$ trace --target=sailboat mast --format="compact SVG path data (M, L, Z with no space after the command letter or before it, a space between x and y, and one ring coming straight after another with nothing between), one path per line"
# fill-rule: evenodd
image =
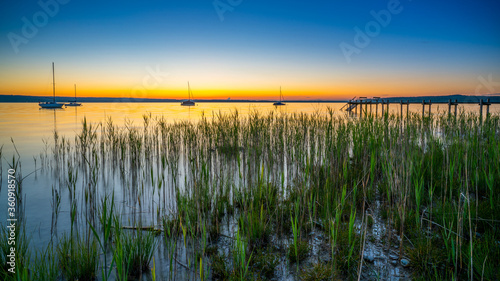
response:
M191 92L189 82L188 80L188 100L191 100Z
M52 62L53 78L53 100L55 104L55 75L54 66L54 62Z
M76 101L76 84L74 84L75 98L75 103Z

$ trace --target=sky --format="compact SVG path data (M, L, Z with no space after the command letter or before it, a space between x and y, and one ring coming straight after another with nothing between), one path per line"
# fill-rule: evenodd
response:
M500 2L495 0L445 1L414 0L350 1L190 0L101 1L89 0L2 0L0 11L0 94L52 96L52 61L55 65L56 96L73 96L75 83L79 97L187 98L188 80L195 99L278 99L280 86L286 100L311 99L333 100L364 96L403 96L500 93Z

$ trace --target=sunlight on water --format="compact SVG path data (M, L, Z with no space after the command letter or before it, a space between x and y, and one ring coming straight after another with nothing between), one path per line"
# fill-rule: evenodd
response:
M164 117L168 122L185 121L198 121L204 113L208 119L220 113L225 114L238 110L239 114L244 116L251 112L256 110L264 114L273 111L292 113L302 112L326 114L329 107L340 114L346 114L339 110L345 103L289 103L285 106L276 107L269 103L198 103L193 107L184 107L177 103L86 103L80 107L69 108L54 110L40 110L37 104L25 103L2 103L0 107L0 144L4 145L4 155L10 155L13 151L10 138L14 140L19 150L23 152L23 156L38 154L43 147L43 140L52 141L54 129L61 135L71 139L76 132L80 131L83 118L86 118L88 123L98 124L100 122L105 123L110 117L115 125L122 125L128 123L138 126L142 126L144 114L149 114L153 117ZM473 112L479 112L479 105L460 105L458 110ZM447 111L447 105L433 105L432 111ZM400 108L399 104L391 104L390 111L399 115ZM422 109L422 105L410 105L410 111L420 113ZM500 113L500 106L492 105L489 113ZM376 109L374 104L371 110L375 113ZM380 105L377 110L380 115L381 111ZM402 109L406 112L406 105Z
M233 113L237 110L240 116L246 116L256 111L264 115L270 112L285 113L302 113L327 115L329 108L342 118L348 115L340 110L345 103L289 103L285 106L275 107L269 103L199 103L194 107L183 107L178 103L89 103L79 107L56 110L39 110L37 104L0 104L0 145L2 145L2 163L3 175L8 168L14 155L19 154L22 166L24 204L27 221L27 229L32 236L34 247L44 247L52 239L52 235L69 231L70 221L69 215L71 195L67 187L67 172L72 169L79 170L78 165L69 163L80 157L80 151L74 148L55 152L54 133L56 131L60 143L63 137L71 147L75 142L75 136L82 131L82 121L84 117L99 135L101 128L99 124L105 125L110 119L116 127L135 127L141 131L144 125L144 115L150 115L152 119L163 118L166 124L178 122L198 122L204 115L208 120L217 119L217 115ZM164 193L162 199L151 180L145 181L150 174L158 181L161 175L168 179L179 178L178 182L166 182L163 188L171 190L183 189L185 185L193 185L189 163L198 157L203 158L198 150L192 151L180 145L186 151L170 153L182 156L177 159L180 168L173 172L178 167L165 171L160 166L161 159L156 154L168 145L156 141L164 141L149 127L150 144L145 141L141 145L150 145L152 157L140 154L137 158L140 163L128 166L130 159L126 157L114 162L112 157L100 159L103 165L99 167L97 196L114 192L130 218L158 225L158 216L155 211L158 202L163 202L162 208L167 207L170 213L176 207L171 203L175 198L174 193ZM233 170L236 164L228 162L220 166L215 164L206 169L230 179L239 179L233 186L246 182L238 177L239 169ZM60 213L57 225L53 226L53 190L57 186L63 198L60 203ZM224 147L218 147L210 143L204 146L204 153L210 155L216 150L223 151ZM478 112L478 105L469 105L458 108L467 112ZM66 157L68 162L54 160L53 155L67 151ZM293 170L294 164L285 161L283 165L287 167L283 173L294 174ZM389 110L395 114L400 115L400 104L392 104ZM422 105L412 105L409 111L421 114ZM448 110L447 105L434 105L433 112ZM269 173L278 184L281 174L274 170ZM4 186L0 192L0 202L6 202L7 196ZM499 106L491 106L490 113L496 114L500 112ZM90 185L80 180L77 185L83 189ZM6 214L6 204L0 204L0 213ZM380 114L382 109L373 105L371 111ZM106 148L111 156L116 143ZM49 168L41 172L42 160ZM219 158L209 156L210 161L217 162ZM140 173L134 175L134 167L139 167ZM88 147L98 147L97 143L91 143ZM258 170L252 170L251 175L259 174ZM82 197L83 191L78 189L78 196ZM152 186L152 191L143 187ZM236 147L238 152L244 147ZM215 131L222 131L220 126ZM179 130L180 134L187 131ZM280 152L286 151L286 146ZM125 168L120 171L117 167ZM140 149L141 153L148 154Z
M227 114L237 110L240 115L244 116L251 112L257 111L263 114L273 111L289 113L315 113L326 114L328 108L338 111L344 104L338 103L291 103L281 107L276 107L269 103L198 103L193 107L184 107L177 103L86 103L80 107L51 110L39 109L38 104L24 103L0 103L0 147L2 144L3 170L9 169L8 164L12 162L12 157L17 156L16 147L21 160L23 174L26 178L23 183L25 196L26 215L30 231L33 231L35 245L46 245L50 238L50 221L52 193L52 188L58 185L55 175L46 175L40 171L42 154L52 155L54 147L54 130L60 138L64 138L73 144L75 135L81 132L83 119L88 123L96 125L100 123L104 124L111 119L114 125L121 127L126 126L143 127L144 115L150 115L154 118L163 117L167 123L186 121L196 122L201 119L203 114L209 119L214 118L219 114ZM66 231L69 224L68 215L59 219L59 232ZM68 200L61 200L61 211L67 213L70 208ZM3 203L7 198L6 192L0 192L0 199ZM6 213L6 204L1 204L0 213Z
M86 118L88 123L97 124L101 122L105 123L110 117L115 125L122 125L129 122L137 126L142 126L144 114L149 114L153 117L164 117L168 122L185 121L198 121L204 113L209 118L220 113L226 114L237 109L240 115L245 115L252 111L257 110L263 113L274 111L293 113L294 112L302 112L311 113L317 111L325 113L327 107L337 110L344 104L336 103L307 104L299 103L290 103L286 106L276 108L270 103L199 103L193 107L184 107L177 103L86 103L80 107L69 108L54 110L40 110L38 104L18 103L11 104L5 103L0 105L0 127L2 131L0 135L0 144L4 144L4 153L10 155L13 151L10 138L12 138L23 155L37 155L44 146L42 140L52 141L54 130L61 136L65 136L71 139L75 132L81 131L82 118Z

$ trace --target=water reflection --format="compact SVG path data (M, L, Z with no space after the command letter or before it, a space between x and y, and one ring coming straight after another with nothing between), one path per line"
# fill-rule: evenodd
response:
M24 183L26 202L29 206L25 212L31 223L29 230L36 232L35 246L45 246L58 232L67 232L73 225L70 214L77 205L79 214L75 227L85 226L87 220L94 219L99 197L115 192L120 211L128 226L140 222L151 225L159 225L163 214L174 214L178 211L175 199L179 191L195 192L200 185L219 187L228 186L235 189L211 190L215 192L232 192L244 186L252 186L262 173L267 176L266 180L283 189L283 194L287 194L286 185L303 180L306 162L296 160L319 161L324 145L319 137L316 146L310 146L306 137L309 133L314 136L324 136L326 132L320 130L310 133L307 126L296 126L285 134L292 137L281 140L271 136L281 134L284 124L262 130L256 130L246 135L233 139L224 122L208 136L203 125L197 126L178 121L200 121L204 115L208 120L238 110L239 116L246 116L255 111L274 114L302 112L328 115L327 107L337 110L344 104L299 104L289 103L285 106L275 107L270 104L253 104L249 103L231 104L200 104L195 107L182 107L177 104L129 104L109 106L109 104L86 104L85 108L34 112L34 106L27 104L0 105L0 112L2 129L1 140L4 145L4 153L8 158L15 150L8 140L13 137L20 152L25 174L37 169L33 156L45 169L40 177L27 176ZM262 153L259 146L265 138L273 148ZM113 120L115 128L106 123L109 118ZM2 192L0 198L5 203L6 195ZM201 203L208 198L199 195ZM398 110L400 105L396 105L389 110ZM409 109L419 112L419 106ZM146 126L144 120L154 120ZM284 141L291 141L294 145L286 145ZM302 151L294 151L295 147L301 147ZM237 122L229 117L226 122ZM1 205L0 210L4 212L5 206ZM80 121L85 117L87 123Z

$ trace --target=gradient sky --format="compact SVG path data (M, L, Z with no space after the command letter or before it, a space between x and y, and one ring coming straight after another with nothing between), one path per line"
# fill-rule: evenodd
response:
M147 1L41 0L40 3L51 3L48 15L37 1L3 0L0 15L0 94L52 95L51 61L56 63L56 93L60 96L71 96L76 83L79 96L186 98L189 80L196 99L213 98L278 98L281 85L286 99L336 99L357 96L398 96L491 93L500 93L500 2L495 0L457 1L404 0L398 1L342 1L178 0ZM382 25L373 23L373 13L392 10L391 18ZM370 42L356 40L357 28L365 33L368 25ZM341 47L348 45L358 49L347 58ZM232 8L221 14L214 6L215 2L221 9ZM31 24L38 25L36 33L26 27Z

